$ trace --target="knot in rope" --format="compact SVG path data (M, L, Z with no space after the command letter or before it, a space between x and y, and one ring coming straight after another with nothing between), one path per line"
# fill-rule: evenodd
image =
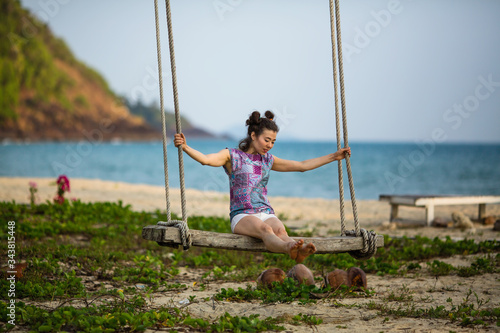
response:
M358 260L365 260L369 259L375 255L377 250L376 242L377 234L373 231L368 232L366 229L361 228L359 231L363 239L363 249L354 251L350 251L349 254L354 258ZM358 236L355 230L345 231L345 236L354 237Z
M170 220L172 221L163 222L165 221L160 221L156 224L158 225L174 227L178 228L180 233L181 240L183 247L184 250L188 250L191 247L192 243L192 239L190 231L189 233L189 228L186 222L184 221L174 220Z

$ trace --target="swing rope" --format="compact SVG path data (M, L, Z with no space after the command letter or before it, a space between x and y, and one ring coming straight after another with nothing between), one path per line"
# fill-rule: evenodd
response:
M183 153L181 145L178 149L180 185L182 217L182 221L174 220L171 219L171 212L169 194L168 165L167 156L167 145L166 126L163 96L163 88L161 56L160 30L159 25L158 0L154 0L155 12L156 35L159 79L160 99L160 108L162 125L163 153L164 163L165 185L166 200L167 218L167 222L160 221L156 224L166 226L173 226L179 228L182 244L185 251L192 246L192 239L187 222L184 173ZM176 133L182 133L178 99L175 59L174 46L171 19L170 1L166 0L166 10L169 40L169 44L171 68L176 126Z
M348 137L344 81L343 60L342 52L341 35L339 0L335 0L335 6L333 0L330 0L330 21L331 31L332 53L335 105L336 127L337 150L341 149L339 112L338 101L338 80L340 83L340 92L344 145L344 147L349 147L348 142ZM354 258L363 260L368 259L376 253L376 235L373 231L369 232L364 229L360 229L355 195L353 178L351 170L350 156L346 154L345 158L354 219L355 230L346 230L345 223L344 192L342 162L338 161L339 199L340 204L341 226L341 236L354 236L363 238L363 249L349 252ZM338 73L337 70L337 62L338 64Z
M178 147L180 185L182 212L182 221L175 221L171 219L171 212L169 196L166 125L164 109L160 34L158 8L158 0L154 0L158 65L160 94L160 107L162 124L166 203L168 222L159 221L157 225L177 227L180 232L181 242L185 251L192 246L192 239L187 222L184 167L182 146ZM348 139L343 66L340 24L339 0L330 0L330 13L332 53L335 99L336 132L337 136L337 150L341 149L340 126L338 99L338 80L340 84L340 93L344 146L348 148ZM376 251L376 240L377 236L373 231L369 232L364 229L360 230L350 160L350 155L345 157L353 211L355 230L346 231L345 222L344 191L342 165L341 161L338 162L339 191L341 223L341 236L358 237L363 237L363 249L349 252L356 259L364 260L373 256ZM176 71L171 15L170 0L165 0L168 32L171 69L176 125L176 130L178 134L182 133L178 99L178 95Z
M333 3L334 2L330 1L330 16L331 34L332 52L333 74L334 92L335 108L336 128L336 132L337 150L341 150L340 125L339 115L338 98L338 83L337 62L337 58L335 46L336 43L335 38L335 28L333 25L335 18L334 19ZM340 211L341 219L341 236L345 236L345 229L346 231L345 222L344 197L343 193L344 189L343 180L343 173L342 162L338 160L338 172L339 194Z

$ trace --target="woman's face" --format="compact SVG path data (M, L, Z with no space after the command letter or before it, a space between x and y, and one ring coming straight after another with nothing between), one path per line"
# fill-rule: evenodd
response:
M265 129L264 130L259 136L255 136L255 132L252 132L252 145L254 152L258 154L265 155L268 151L272 149L276 140L277 132L271 130Z

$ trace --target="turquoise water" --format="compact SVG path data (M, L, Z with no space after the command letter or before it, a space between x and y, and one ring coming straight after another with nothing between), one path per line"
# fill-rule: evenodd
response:
M433 144L421 145L414 143L350 143L353 153L351 161L356 197L360 199L377 199L380 194L439 194L500 195L500 144ZM162 142L140 143L136 142L110 143L84 141L79 143L54 143L8 144L0 146L0 177L55 177L64 173L70 178L87 178L159 185L164 185ZM270 196L286 196L320 198L339 198L337 168L337 163L332 163L321 168L303 173L272 173L268 187ZM184 154L186 187L195 189L228 192L228 180L222 168L213 168L199 165ZM271 153L283 159L303 160L323 155L336 150L334 143L320 142L280 142L276 144ZM238 142L213 140L190 140L189 145L205 153L216 152L226 147L235 147ZM177 149L170 144L168 150L170 187L179 187L179 175L177 163ZM346 198L349 193L345 174Z

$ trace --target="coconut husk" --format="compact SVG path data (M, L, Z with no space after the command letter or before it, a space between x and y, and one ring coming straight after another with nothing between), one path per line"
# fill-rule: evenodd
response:
M257 279L257 284L259 285L263 285L270 288L272 287L273 282L278 282L282 283L284 280L286 276L284 271L278 268L270 268L261 273Z
M367 282L366 273L361 269L357 267L352 267L347 270L348 283L349 288L360 289L362 288L365 289L367 288Z
M304 283L302 284L310 285L314 284L314 278L312 273L305 265L301 264L297 264L291 269L287 272L286 276L293 279L299 283L300 284Z
M339 269L335 269L335 270L326 274L324 278L324 282L325 286L329 286L334 290L338 289L341 285L348 285L348 279L347 272L343 270Z

